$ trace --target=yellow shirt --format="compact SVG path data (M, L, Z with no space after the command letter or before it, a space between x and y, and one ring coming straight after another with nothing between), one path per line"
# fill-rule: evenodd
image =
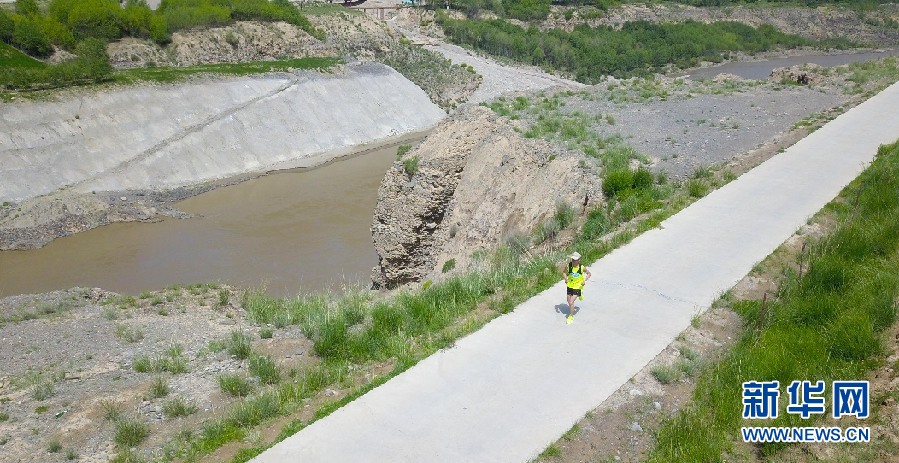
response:
M568 288L577 289L581 289L584 285L585 279L585 275L584 273L585 267L582 265L576 267L572 266L567 278L566 284Z

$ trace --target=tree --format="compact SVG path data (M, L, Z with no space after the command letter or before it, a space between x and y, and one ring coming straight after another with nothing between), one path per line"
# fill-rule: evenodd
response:
M17 17L15 23L12 39L12 44L27 54L39 57L45 57L51 54L52 48L48 39L40 27L39 22L39 18L33 17Z
M12 40L15 27L15 24L11 17L2 9L0 9L0 38L3 42L10 43Z
M40 10L36 1L37 0L15 0L15 12L20 15L27 16L40 15Z

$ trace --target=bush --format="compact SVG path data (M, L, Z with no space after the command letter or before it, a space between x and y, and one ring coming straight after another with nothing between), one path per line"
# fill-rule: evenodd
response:
M12 40L15 28L15 24L12 18L0 7L0 41L10 43Z
M532 20L542 20L547 18L550 10L550 0L505 0L502 5L508 17L525 21Z
M38 57L47 57L53 52L49 39L40 26L41 22L40 18L32 17L17 17L14 21L14 28L11 40L12 44L27 54Z
M688 183L688 192L690 196L696 198L700 198L708 194L709 190L709 186L700 180L692 179Z
M603 181L602 189L605 196L610 199L615 197L620 193L631 188L634 181L634 173L629 169L625 168L623 169L615 170L607 173Z
M408 144L402 144L397 147L397 157L401 157L407 153L412 147L412 145Z
M456 264L456 260L453 258L448 260L443 264L442 269L442 273L446 273L454 269Z
M409 159L404 160L403 163L404 169L407 175L411 177L417 173L419 169L419 157L416 155Z
M647 189L653 185L653 175L650 171L640 166L634 174L632 184L633 188L638 190L642 190Z

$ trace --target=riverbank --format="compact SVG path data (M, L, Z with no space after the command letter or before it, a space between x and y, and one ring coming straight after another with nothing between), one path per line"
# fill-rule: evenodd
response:
M222 179L243 178L273 170L315 166L359 150L373 143L392 143L433 126L446 114L430 101L423 91L390 68L374 63L347 65L332 74L303 72L258 78L216 79L177 85L140 86L101 92L74 92L55 102L20 102L3 105L7 116L1 123L4 141L0 156L4 169L0 176L0 200L7 204L0 209L0 249L20 249L40 246L56 237L118 221L149 220L160 215L180 215L165 205L217 186ZM135 103L143 108L134 112Z

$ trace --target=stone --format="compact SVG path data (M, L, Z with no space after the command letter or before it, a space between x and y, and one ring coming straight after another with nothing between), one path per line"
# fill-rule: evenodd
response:
M642 433L643 431L643 429L638 422L632 422L630 426L630 430L634 432L638 432Z

